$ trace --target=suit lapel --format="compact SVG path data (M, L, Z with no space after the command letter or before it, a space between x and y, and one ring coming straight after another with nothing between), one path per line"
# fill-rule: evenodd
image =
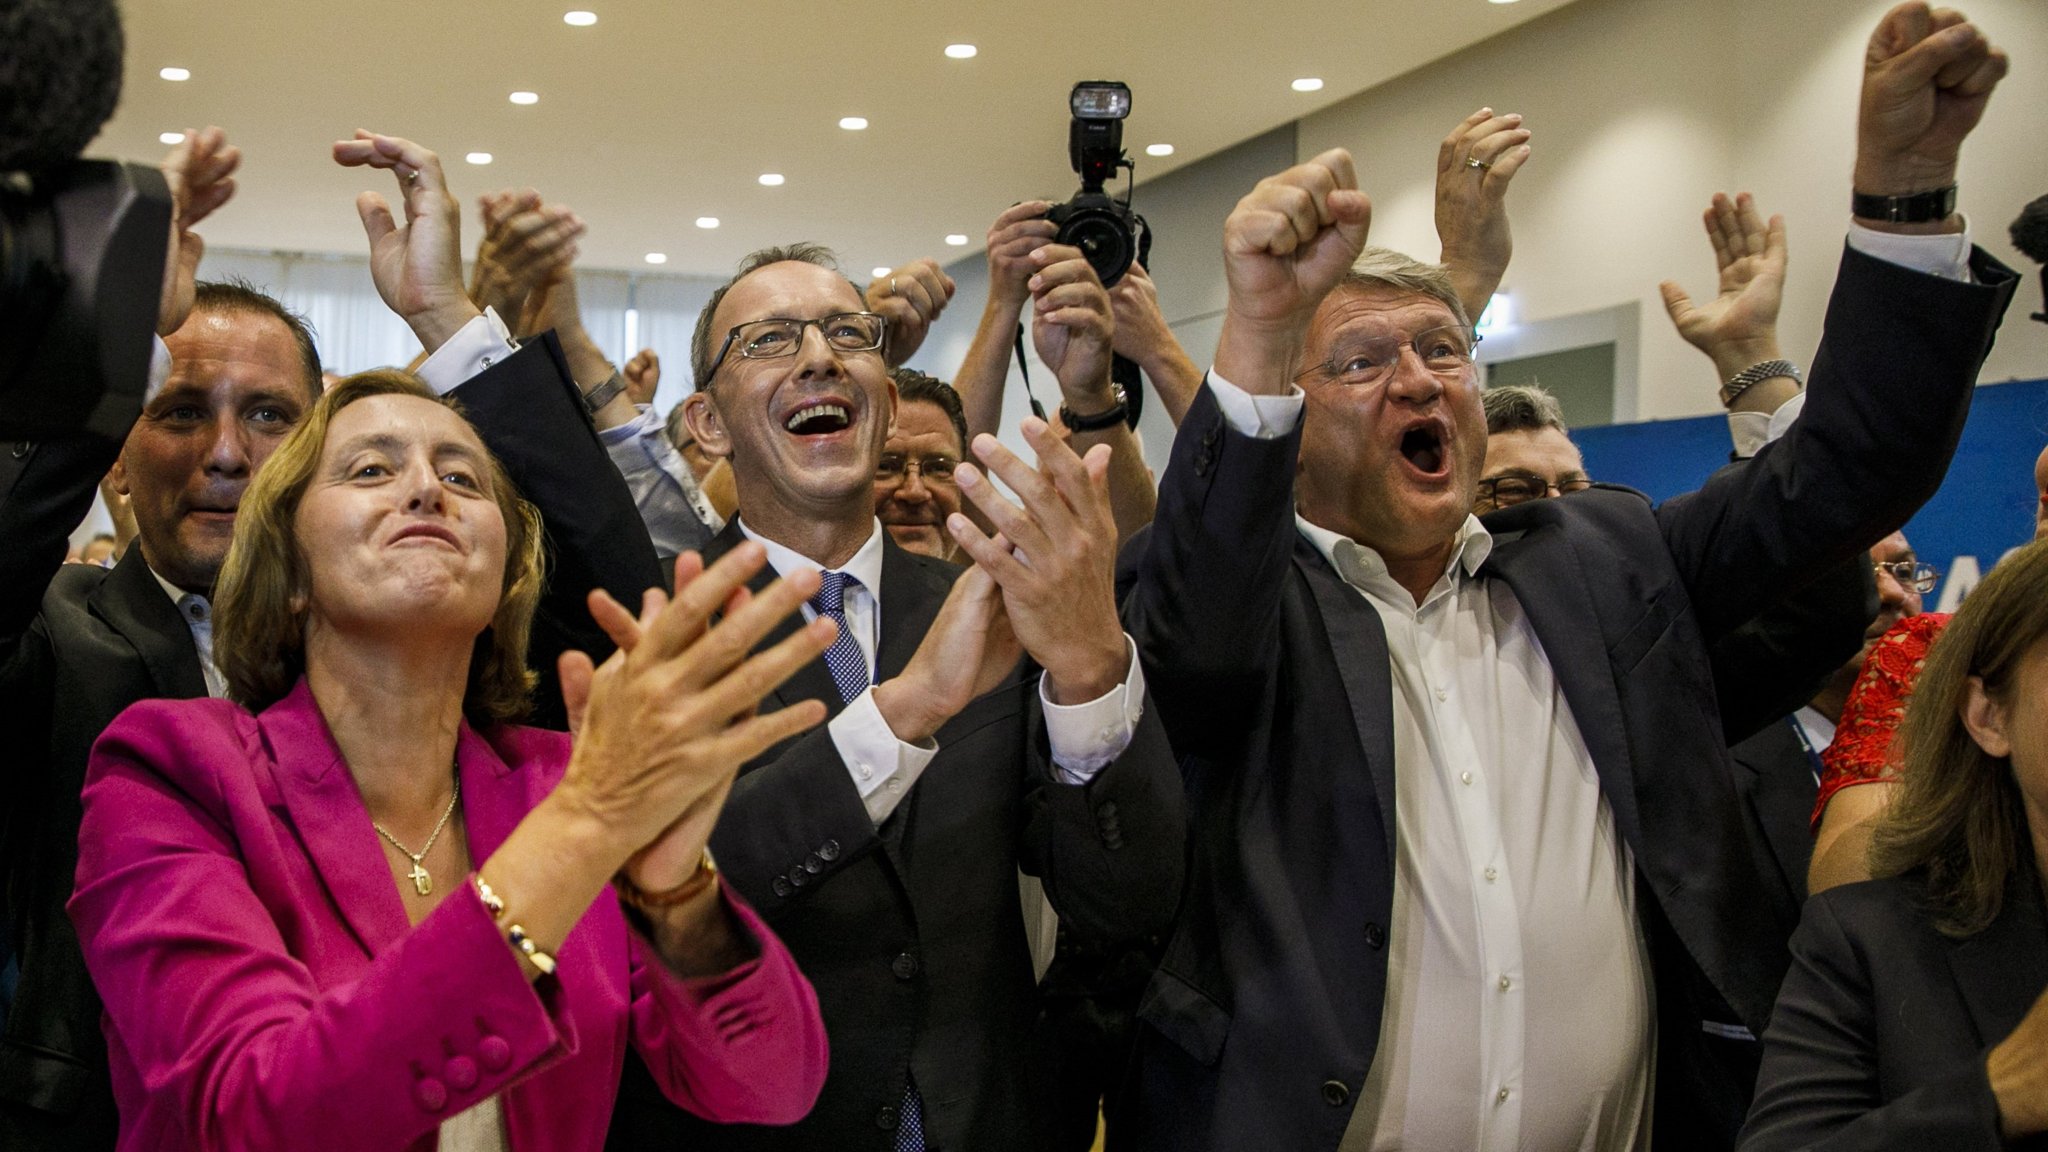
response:
M134 547L89 595L89 609L132 646L149 672L159 695L168 698L202 698L209 694L191 630L143 560L141 547Z
M1950 965L1967 1004L1981 1044L1990 1045L2003 1040L2018 1026L2048 983L2048 921L2044 921L2043 899L2030 862L2008 887L2003 908L1998 918L1985 930L1953 945L1949 953Z
M1309 541L1296 534L1296 563L1313 595L1350 708L1350 712L1370 774L1380 813L1390 870L1395 850L1395 779L1390 658L1383 624L1377 611L1358 592L1347 585Z
M1631 846L1642 843L1632 767L1626 743L1626 726L1596 612L1578 567L1578 559L1555 516L1554 501L1533 501L1515 522L1531 524L1526 530L1499 532L1481 574L1502 580L1516 596L1535 632L1593 760L1616 820L1617 830Z
M1746 797L1756 821L1769 841L1774 864L1787 890L1802 901L1807 891L1804 863L1812 853L1812 835L1806 821L1789 819L1786 814L1810 812L1815 801L1811 764L1800 741L1789 726L1799 723L1796 718L1785 718L1767 729L1769 761L1752 764L1739 756L1734 760L1738 770L1750 774L1755 780Z
M927 566L888 537L885 529L883 545L882 588L879 596L878 639L875 680L878 684L900 674L928 632L946 598L950 583L934 581Z
M303 677L291 693L258 717L274 766L273 774L292 822L321 882L367 954L375 956L409 931L409 922L362 798Z

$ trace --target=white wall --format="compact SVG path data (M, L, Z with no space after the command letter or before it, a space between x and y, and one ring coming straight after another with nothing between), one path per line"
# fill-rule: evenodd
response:
M1522 320L1540 320L1638 301L1641 321L1639 419L1693 415L1716 410L1712 368L1672 332L1657 292L1660 279L1677 279L1698 297L1714 288L1713 261L1697 221L1714 191L1751 191L1765 212L1783 212L1790 231L1793 262L1780 332L1788 355L1807 364L1815 347L1845 225L1863 42L1889 0L1583 0L1300 121L1297 152L1304 159L1335 145L1351 148L1374 206L1373 240L1427 259L1438 254L1430 212L1435 147L1452 125L1481 104L1526 115L1536 150L1510 194L1517 248L1506 282ZM1968 0L1965 9L2014 58L2014 67L1965 150L1960 197L1978 243L2026 274L2036 270L2009 245L2005 227L2024 203L2048 191L2048 152L2037 116L2048 104L2048 4L2038 0ZM2026 319L2040 305L2037 276L2031 275L2010 311L1982 380L2048 377L2048 327Z

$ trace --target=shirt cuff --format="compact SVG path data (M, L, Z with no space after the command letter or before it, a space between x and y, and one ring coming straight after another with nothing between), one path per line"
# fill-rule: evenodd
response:
M1076 705L1058 705L1049 698L1042 675L1039 688L1056 777L1065 784L1084 785L1128 748L1144 710L1145 681L1134 643L1126 632L1129 670L1124 681L1099 699Z
M162 337L153 333L151 359L143 402L145 406L154 400L166 385L173 366L172 356Z
M660 426L654 418L651 405L636 405L638 414L634 419L613 427L599 429L600 440L607 447L625 443L633 439L646 435Z
M1290 385L1290 392L1284 396L1252 395L1224 379L1212 368L1206 378L1226 421L1240 434L1257 439L1278 439L1291 433L1299 421L1304 401L1304 394L1298 386Z
M873 822L879 827L891 815L938 752L936 742L921 747L902 741L893 733L874 702L872 686L848 704L828 725L829 734Z
M1969 265L1972 244L1968 221L1965 216L1963 232L1926 235L1916 235L1881 232L1852 221L1848 233L1848 245L1866 254L1910 269L1943 278L1968 283L1974 282Z
M1805 394L1803 390L1793 395L1769 414L1754 411L1730 412L1728 418L1735 457L1743 459L1753 457L1767 444L1782 437L1803 409Z
M508 328L492 308L486 308L483 314L471 320L427 359L414 373L439 394L445 395L518 350Z

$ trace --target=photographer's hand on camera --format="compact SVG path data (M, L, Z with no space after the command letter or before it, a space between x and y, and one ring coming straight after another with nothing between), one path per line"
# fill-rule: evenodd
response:
M1351 155L1344 149L1333 149L1261 182L1237 204L1225 222L1223 247L1229 296L1214 363L1216 372L1238 387L1253 394L1289 394L1305 334L1322 299L1344 276L1366 247L1371 215L1371 201L1358 189Z
M240 149L227 143L223 130L212 126L198 132L189 131L160 165L173 198L173 217L169 238L157 327L158 336L167 336L183 325L193 306L197 266L204 252L203 240L191 229L230 199L236 190L232 175L241 163Z
M1491 108L1481 108L1461 122L1441 143L1438 156L1435 192L1435 222L1442 247L1441 256L1470 319L1476 322L1497 289L1509 263L1513 246L1505 197L1513 177L1530 156L1530 135L1519 114L1495 114Z
M357 208L371 247L370 266L373 280L384 302L412 328L429 355L482 312L470 298L462 277L459 237L459 208L448 188L437 155L410 140L358 130L353 139L334 143L333 158L344 167L369 167L392 171L397 180L406 222L398 224L384 196L366 191L357 197Z
M1152 384L1174 426L1178 426L1202 381L1202 372L1173 335L1160 308L1156 287L1144 265L1134 263L1109 291L1115 322L1113 345L1115 353L1135 362Z
M931 324L939 317L956 290L955 284L932 259L922 257L871 281L864 295L868 310L884 316L888 323L883 352L884 360L892 368L904 364L923 343Z
M1058 227L1044 217L1052 202L1036 199L1019 202L1000 213L987 233L989 292L979 326L953 382L961 400L970 437L999 430L1005 389L1012 358L1012 348L1025 304L1031 299L1028 281L1037 270L1031 254L1052 241Z

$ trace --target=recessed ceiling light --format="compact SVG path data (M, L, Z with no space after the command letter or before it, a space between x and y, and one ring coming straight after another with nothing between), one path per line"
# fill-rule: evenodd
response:
M764 186L774 187L784 184L785 180L784 175L777 173L763 173L758 178L758 183Z
M1517 0L1490 0L1491 3L1496 4L1508 4L1515 3Z
M1291 85L1293 90L1299 92L1313 92L1321 89L1324 83L1322 79L1313 77L1306 77L1294 80Z
M529 91L513 91L509 96L510 101L515 104L524 105L536 104L539 98L536 93Z
M597 15L593 12L582 10L575 10L565 13L563 18L565 23L572 26L585 27L594 25L597 21Z
M866 118L857 116L848 116L840 119L838 123L842 129L853 131L865 130L869 126L869 122Z
M719 218L710 216L698 217L695 221L696 226L702 229L715 229L720 226L720 222Z
M190 80L191 74L188 69L180 67L164 67L159 71L160 78L169 81L180 82Z
M1146 154L1153 156L1168 156L1174 154L1174 145L1162 143L1156 143L1146 146Z
M979 51L974 44L957 43L946 46L944 52L947 57L955 59L966 59L975 57Z
M877 266L871 270L872 276L878 278L890 275L893 270L887 266Z
M184 133L180 132L165 132L160 134L159 139L162 144L174 146L184 141Z
M963 234L948 234L945 238L945 243L952 246L965 246L969 241L968 235Z
M493 160L493 155L488 152L477 151L468 153L466 157L467 162L473 165L489 165Z
M666 254L661 252L650 252L645 255L644 259L646 263L654 265L665 264L668 258Z

